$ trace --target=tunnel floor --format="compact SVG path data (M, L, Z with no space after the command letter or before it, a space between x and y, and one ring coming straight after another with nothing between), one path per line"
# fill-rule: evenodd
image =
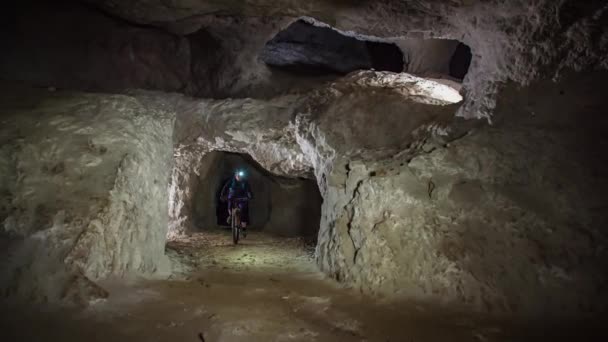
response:
M201 233L197 233L169 242L167 248L175 253L173 259L191 270L209 270L218 269L230 271L271 272L293 272L297 273L316 272L316 268L314 264L314 244L300 237L292 238L287 238L257 231L250 231L246 239L240 239L238 246L233 244L230 229L217 229ZM181 276L189 277L188 273Z
M102 285L111 292L109 299L93 304L84 311L57 310L35 311L6 306L1 322L4 340L9 341L163 341L201 341L200 333L206 342L249 341L413 341L569 341L604 333L601 323L585 322L534 322L474 315L434 309L419 303L405 302L398 303L368 298L353 290L344 288L317 271L313 258L313 246L299 238L285 239L254 231L238 247L231 244L229 232L196 234L170 243L168 249L172 259L182 264L168 280L121 282L108 281Z

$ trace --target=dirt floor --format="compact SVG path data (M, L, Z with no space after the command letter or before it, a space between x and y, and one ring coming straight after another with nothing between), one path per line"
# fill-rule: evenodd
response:
M38 309L34 311L4 307L2 322L3 341L196 341L217 342L240 341L369 341L391 342L452 341L607 341L597 333L602 331L601 322L518 322L511 320L465 315L430 308L422 304L406 303L384 303L380 300L367 298L328 279L316 270L313 259L314 247L302 240L278 238L255 232L235 247L228 232L197 235L168 244L168 254L180 265L169 280L122 282L108 282L102 285L110 291L110 298L92 305L84 311Z

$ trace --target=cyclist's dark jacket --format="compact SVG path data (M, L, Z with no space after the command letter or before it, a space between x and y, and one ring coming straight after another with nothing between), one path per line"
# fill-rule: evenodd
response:
M239 181L234 177L225 183L222 189L221 194L222 197L230 199L233 198L245 198L252 199L252 194L251 189L248 182L242 179Z

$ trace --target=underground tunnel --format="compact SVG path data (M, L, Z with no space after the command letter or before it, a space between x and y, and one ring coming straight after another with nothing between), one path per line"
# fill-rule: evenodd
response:
M226 202L220 200L222 187L233 177L236 170L244 171L244 178L250 185L253 197L249 204L250 220L248 230L268 232L278 236L295 237L302 237L314 241L318 233L322 199L315 181L302 178L290 178L273 175L253 160L250 156L223 152L211 152L203 157L199 171L199 178L193 201L194 226L197 231L216 230L221 227L229 227L227 222L228 210Z
M407 72L425 77L429 76L453 79L461 82L467 73L473 57L470 47L456 40L444 39L391 38L386 39L370 36L365 36L340 31L326 24L310 18L304 18L296 21L278 33L266 43L260 54L260 59L271 68L301 76L343 75L358 70L367 70L388 71L398 73Z
M606 341L608 216L607 103L604 88L607 80L606 1L386 1L371 3L356 1L171 1L68 0L59 2L28 0L7 6L1 14L3 51L0 55L0 323L5 341L79 341L97 339L120 341L539 341ZM252 191L247 237L235 244L226 220L227 209L218 192L241 169Z
M403 54L395 44L379 41L367 40L343 34L330 27L317 25L301 19L293 23L279 33L272 39L266 43L260 57L269 66L290 71L294 73L307 75L331 73L344 74L357 70L372 69L383 71L399 72L403 71Z

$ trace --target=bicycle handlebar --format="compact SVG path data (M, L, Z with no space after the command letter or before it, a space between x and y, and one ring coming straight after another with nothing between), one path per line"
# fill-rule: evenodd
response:
M240 197L236 198L230 198L227 200L231 201L235 201L248 200L250 199L247 197Z

